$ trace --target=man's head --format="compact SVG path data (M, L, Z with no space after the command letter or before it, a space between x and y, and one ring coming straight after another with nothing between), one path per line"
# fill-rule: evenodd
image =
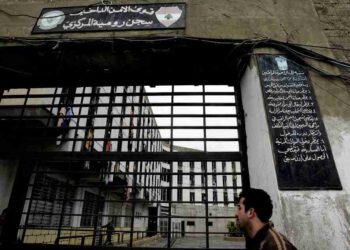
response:
M239 197L239 203L235 214L240 228L247 231L252 227L253 223L267 223L271 217L273 208L272 202L270 196L264 191L260 189L255 189L251 188L243 191Z

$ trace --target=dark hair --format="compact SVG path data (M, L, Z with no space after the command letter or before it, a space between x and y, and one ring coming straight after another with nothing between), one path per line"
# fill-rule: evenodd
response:
M245 207L245 211L246 211L251 208L254 208L258 218L263 222L266 223L268 222L272 215L273 205L270 197L264 190L251 188L247 189L240 193L239 198L239 199L244 198L245 198L243 203Z

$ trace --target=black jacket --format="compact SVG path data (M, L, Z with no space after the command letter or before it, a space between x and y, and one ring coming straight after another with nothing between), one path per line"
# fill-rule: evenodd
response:
M269 225L271 224L266 224L264 227L259 230L253 239L246 237L246 249L249 250L297 250L297 248L283 235L277 232L274 228Z

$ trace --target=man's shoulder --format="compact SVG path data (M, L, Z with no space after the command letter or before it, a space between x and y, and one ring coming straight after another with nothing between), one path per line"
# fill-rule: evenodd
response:
M297 249L286 237L275 230L274 228L270 227L267 232L265 239L262 242L260 246L260 249L263 250L297 250Z

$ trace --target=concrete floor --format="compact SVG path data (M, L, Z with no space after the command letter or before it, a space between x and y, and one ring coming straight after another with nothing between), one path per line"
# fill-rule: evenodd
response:
M187 236L185 237L177 238L174 242L171 248L184 248L205 249L206 247L206 240L205 236L199 236L195 237ZM209 248L233 249L245 249L245 242L224 241L223 236L210 236L209 241ZM154 241L151 242L141 246L142 247L157 248L166 248L167 246L167 239L165 238L161 238L160 240Z

